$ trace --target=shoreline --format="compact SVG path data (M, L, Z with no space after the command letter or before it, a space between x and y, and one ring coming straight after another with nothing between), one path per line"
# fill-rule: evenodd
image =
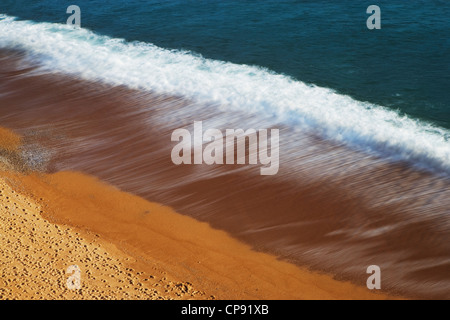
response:
M3 241L0 250L1 269L3 281L0 287L0 299L198 299L265 300L330 299L396 299L400 298L369 290L351 283L335 280L329 275L313 272L281 260L270 254L254 251L250 246L235 239L225 232L214 229L208 224L180 214L170 208L122 191L93 177L76 172L60 172L52 174L14 171L15 164L2 155L0 165L0 196L2 200L0 226ZM71 265L80 265L82 290L70 290L65 286L68 276L65 271ZM0 136L0 149L16 153L19 144L10 131L2 129Z
M261 114L253 117L243 112L228 113L213 105L204 105L178 96L166 95L79 79L63 74L34 73L36 66L25 64L22 54L1 51L0 82L4 92L0 99L0 122L23 137L22 156L16 158L18 165L42 172L74 171L89 175L154 203L163 203L181 214L209 224L213 228L225 231L234 238L247 244L254 250L268 253L301 267L306 266L311 270L333 275L338 279L365 286L367 266L378 265L383 271L383 289L400 296L430 299L447 299L449 295L448 259L449 245L445 239L449 230L445 216L450 203L450 180L412 168L404 163L395 163L327 141L300 128L282 125ZM195 121L203 121L204 128L280 128L280 170L275 177L260 176L256 167L236 165L216 166L174 165L170 158L172 148L171 135L176 128L190 129Z
M121 279L121 273L116 275L118 281L132 281L136 286L131 285L126 289L145 288L152 290L152 295L107 295L105 297L141 299L155 298L160 299L235 299L239 300L346 299L398 299L398 297L377 293L350 283L334 280L331 276L312 272L282 261L271 255L254 251L248 246L232 238L223 231L215 230L206 224L178 214L169 208L120 191L92 177L73 172L63 172L51 175L37 174L25 175L2 171L2 194L14 194L29 205L27 210L34 213L36 220L40 215L49 229L64 230L78 241L74 246L88 246L93 250L104 250L98 257L109 255L125 270L136 270ZM103 287L93 283L93 288L83 287L90 295L81 295L63 288L61 277L69 277L63 274L64 268L54 269L56 277L55 282L63 292L59 295L55 287L49 286L50 294L46 297L43 289L39 298L70 298L93 299L103 297L96 295ZM49 236L55 244L64 240L64 234L54 233ZM18 289L13 298L33 298ZM137 212L145 209L151 210L147 217L138 217ZM146 280L157 286L152 288L142 280L142 275L150 275ZM167 285L171 292L158 293L158 283L164 289ZM116 202L105 210L98 208L105 205L105 201ZM73 263L73 256L67 255L67 267ZM95 273L96 265L85 270L88 274ZM68 195L78 187L84 187L74 196ZM30 235L30 239L39 238L39 232ZM114 269L113 263L101 267ZM51 282L52 274L47 274L47 282ZM129 217L121 216L128 209ZM103 278L104 273L93 277ZM59 260L65 256L56 254ZM77 256L74 260L82 260ZM2 290L8 289L8 284ZM18 274L19 282L22 277Z

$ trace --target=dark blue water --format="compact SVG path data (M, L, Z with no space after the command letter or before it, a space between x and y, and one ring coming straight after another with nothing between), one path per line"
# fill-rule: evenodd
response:
M67 20L66 8L73 4L80 6L82 13L82 27L113 37L149 42L161 47L190 50L209 58L244 64L263 66L276 72L289 75L301 81L334 89L357 99L390 107L417 118L429 121L450 129L450 40L448 34L450 27L450 2L442 0L387 1L321 0L316 1L296 0L259 1L225 0L216 1L144 0L121 1L83 0L58 1L2 0L0 12L28 20L63 23ZM367 8L371 3L381 7L381 30L368 30L366 26Z

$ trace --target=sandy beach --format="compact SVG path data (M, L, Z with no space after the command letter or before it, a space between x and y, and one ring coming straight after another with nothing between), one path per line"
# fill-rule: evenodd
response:
M213 229L209 225L179 214L170 208L121 191L92 177L74 172L61 172L53 174L25 171L17 165L14 155L20 146L20 137L3 128L0 132L0 147L2 151L0 231L1 242L0 253L2 280L0 284L0 299L386 299L390 297L372 292L361 286L335 280L329 275L314 273L277 259L271 255L254 251L248 246L232 238L225 232ZM67 268L75 264L81 271L81 289L70 290L67 286Z

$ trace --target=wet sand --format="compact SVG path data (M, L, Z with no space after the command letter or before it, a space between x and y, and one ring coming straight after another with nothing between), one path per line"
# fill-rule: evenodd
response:
M450 284L449 265L449 223L446 217L450 202L450 181L446 178L413 168L404 163L394 164L339 145L333 144L296 128L292 128L239 112L225 112L216 106L203 106L179 97L163 95L79 80L66 75L46 73L23 61L20 53L4 53L0 65L0 88L4 94L0 98L0 123L23 135L24 152L22 164L39 171L61 175L60 171L74 171L90 175L153 203L161 203L172 208L178 213L202 222L243 242L254 251L265 253L296 265L332 275L336 279L350 281L357 287L364 287L367 277L366 270L369 265L380 265L383 273L383 291L408 297L435 298L448 298ZM282 139L280 173L272 177L261 177L256 166L175 166L170 159L170 135L175 128L190 128L194 121L204 121L205 128L268 128L279 127Z
M274 256L253 251L250 247L232 238L223 231L215 230L207 224L179 214L169 208L121 191L94 178L74 172L63 172L52 174L14 172L14 160L3 157L2 163L8 163L10 170L6 171L3 164L0 181L0 196L2 204L0 212L0 234L1 238L0 255L2 279L0 290L0 299L385 299L389 297L349 283L337 281L326 275L317 274L288 263L277 260ZM70 265L77 265L81 270L81 290L69 290L66 284L68 276L65 272Z

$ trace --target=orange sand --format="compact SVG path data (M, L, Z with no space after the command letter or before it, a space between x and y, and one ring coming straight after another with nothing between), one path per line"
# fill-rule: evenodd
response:
M86 234L83 236L71 227L53 224L41 218L39 204L13 190L4 178L0 178L0 200L2 205L0 209L0 270L2 277L0 284L0 299L176 299L184 299L204 295L193 290L189 283L174 283L152 272L148 273L137 271L131 268L132 257L120 251L116 247L101 239ZM70 290L66 283L70 275L66 273L68 266L77 265L81 271L81 290Z
M28 175L5 171L0 176L1 195L0 224L0 270L2 277L0 284L0 298L80 299L111 298L147 299L151 298L206 299L386 299L391 297L370 291L364 287L334 280L331 276L314 273L291 264L277 260L274 256L253 251L250 247L232 238L226 233L212 228L207 224L179 214L169 208L121 191L92 177L74 172L62 172L50 175L35 173ZM65 285L67 266L77 264L82 271L82 290L68 290Z
M0 127L0 150L2 149L10 152L12 151L16 151L20 145L22 140L20 136L4 128Z

